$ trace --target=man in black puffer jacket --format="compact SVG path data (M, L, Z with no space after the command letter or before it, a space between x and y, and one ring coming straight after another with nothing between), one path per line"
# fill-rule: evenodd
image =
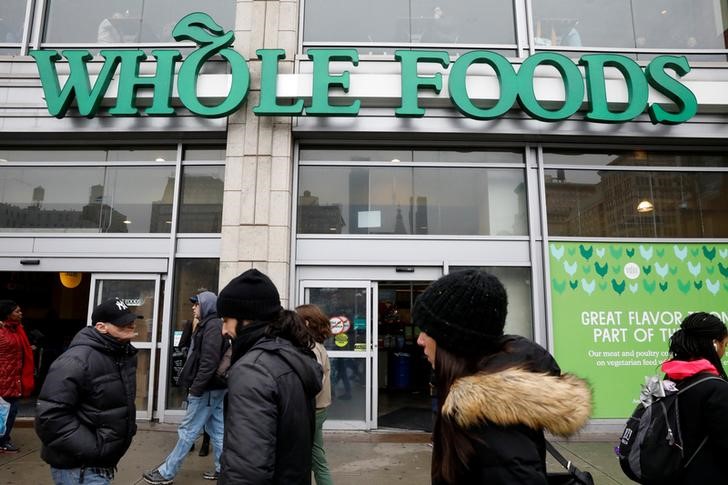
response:
M135 411L137 351L129 342L136 336L135 323L137 316L131 313L123 301L110 298L97 306L92 313L93 327L87 327L78 332L68 348L51 366L39 395L36 412L36 431L43 444L41 456L51 467L51 473L55 484L88 483L110 483L116 466L129 447L136 430Z

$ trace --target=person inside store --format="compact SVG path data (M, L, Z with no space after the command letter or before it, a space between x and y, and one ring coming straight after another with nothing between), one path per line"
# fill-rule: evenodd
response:
M313 350L317 361L323 370L322 389L316 397L316 426L314 436L312 458L312 467L316 485L332 485L332 481L323 444L323 425L327 416L327 410L331 403L331 385L330 376L331 370L328 355L323 343L327 339L332 336L330 320L317 305L305 304L297 307L296 311L304 320L307 327L313 335L315 342Z
M217 314L217 297L213 292L204 291L190 298L194 316L199 322L192 334L188 355L179 377L180 385L188 389L186 413L178 428L178 440L174 448L158 468L143 473L143 479L150 484L171 484L179 471L183 462L193 445L204 429L209 433L214 453L214 471L203 472L203 479L215 480L219 478L224 432L224 418L223 409L227 383L220 381L217 377L218 368L227 349L222 333L222 323Z
M6 422L5 432L0 438L0 453L19 453L19 448L11 442L11 434L17 414L20 399L29 396L34 387L34 365L33 350L21 322L23 315L20 306L11 300L0 300L0 395L10 406Z
M443 8L439 6L434 6L432 13L432 17L422 35L421 42L426 43L438 43L445 44L457 42L457 30L449 17L446 16Z
M67 350L52 363L39 395L36 408L35 430L42 443L41 458L50 465L53 482L57 485L89 484L100 485L109 484L113 479L117 465L128 449L136 432L136 391L137 349L129 343L137 336L136 325L137 315L131 313L126 304L117 297L104 301L92 310L92 326L85 327L76 334Z
M413 309L413 320L421 330L417 341L434 370L438 396L438 410L433 437L433 452L431 470L433 484L480 484L501 485L546 483L545 443L544 429L557 436L570 436L587 424L591 410L591 392L586 382L575 376L561 373L559 366L546 350L524 337L503 334L508 305L506 290L496 276L479 270L464 270L449 274L432 283L416 300Z
M679 398L680 424L684 449L684 456L693 458L671 485L725 483L725 457L728 452L728 377L721 361L728 345L728 328L717 316L703 312L697 312L689 315L682 321L679 329L671 336L669 345L670 359L662 364L661 369L669 380L674 381L679 389L707 376L713 375L721 378L707 380L686 390ZM706 436L708 440L699 448Z
M218 313L223 320L223 333L232 339L232 366L229 371L225 423L225 436L219 485L308 484L311 480L312 447L315 427L315 397L321 392L323 375L312 351L315 342L303 319L296 312L282 310L278 290L268 277L256 269L250 269L233 279L220 292L218 300Z

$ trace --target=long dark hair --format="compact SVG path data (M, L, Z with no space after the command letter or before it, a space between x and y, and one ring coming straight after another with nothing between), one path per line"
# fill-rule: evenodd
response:
M717 316L704 312L697 312L689 315L682 322L680 328L671 336L669 350L674 360L690 361L700 359L707 359L716 369L724 379L728 379L720 358L714 345L715 340L721 341L728 337L728 330L723 322Z
M296 312L304 319L316 342L323 343L326 339L332 335L330 320L318 306L311 304L306 304L296 307Z
M304 349L313 349L315 342L313 336L306 326L305 322L302 317L292 310L284 310L280 312L279 317L275 320L270 322L266 328L265 335L269 337L280 337L288 340L295 346Z
M434 481L441 481L454 485L466 470L466 465L475 454L475 443L477 439L473 434L462 428L448 416L443 416L442 409L453 383L459 378L474 374L478 369L480 357L469 357L456 355L441 347L437 347L435 354L435 382L437 387L438 405L438 412L434 427L434 434L438 439L433 440L433 453L431 467L431 474Z

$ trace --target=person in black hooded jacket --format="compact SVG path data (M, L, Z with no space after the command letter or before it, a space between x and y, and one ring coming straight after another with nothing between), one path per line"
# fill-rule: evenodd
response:
M421 330L417 341L434 370L439 402L439 407L433 434L432 483L439 485L513 485L547 485L544 430L560 436L572 435L587 423L591 410L591 392L585 381L569 374L561 374L559 366L547 351L528 339L503 333L507 311L507 295L504 287L495 276L479 270L466 270L452 273L437 280L422 293L415 302L412 317Z
M233 339L226 408L225 435L219 484L249 485L298 485L311 483L311 462L315 420L315 398L322 386L322 371L312 351L314 341L302 318L292 311L282 311L278 290L267 276L255 269L251 269L235 278L220 292L217 304L218 313L223 320L223 332Z
M61 485L80 483L109 483L113 478L115 468L129 447L136 432L136 381L137 351L129 342L136 336L135 323L137 316L131 313L123 301L110 298L97 306L92 313L93 327L87 327L78 332L67 350L51 365L37 401L35 429L42 442L41 458L50 465L54 483Z

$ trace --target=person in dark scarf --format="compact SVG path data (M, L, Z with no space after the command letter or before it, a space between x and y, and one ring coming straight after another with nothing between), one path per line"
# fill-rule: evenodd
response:
M226 407L225 432L219 484L254 485L279 484L294 485L311 483L311 461L315 422L315 398L322 388L322 371L312 351L315 342L303 319L294 312L282 309L278 290L266 275L255 269L251 269L236 277L220 292L217 303L218 314L223 320L223 334L232 339L231 366L228 377L228 393Z

